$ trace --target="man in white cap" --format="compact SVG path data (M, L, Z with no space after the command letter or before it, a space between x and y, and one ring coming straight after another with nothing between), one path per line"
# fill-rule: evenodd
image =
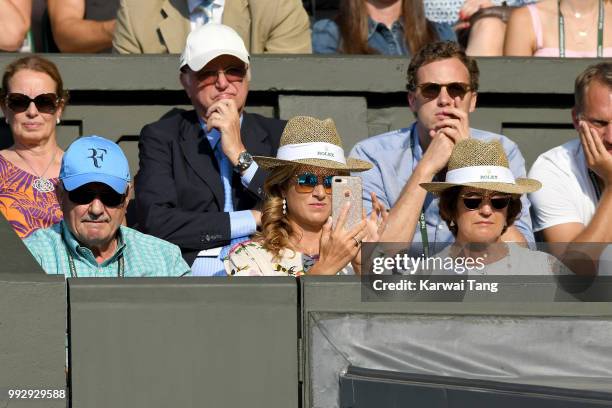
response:
M183 276L191 271L182 258L178 247L172 244L121 225L125 217L130 189L130 173L127 159L119 146L112 141L96 136L81 137L73 142L63 155L60 173L60 183L57 187L58 200L65 220L46 229L40 229L23 241L47 274L62 274L69 277L140 277Z
M263 194L263 184L266 174L254 163L251 155L275 156L285 122L245 112L244 107L249 88L250 74L249 55L241 39L232 28L218 24L207 24L194 31L188 36L185 48L180 60L180 80L195 109L174 115L144 127L141 132L139 146L140 169L136 179L136 197L140 227L146 232L177 244L196 275L210 275L225 274L221 259L224 255L220 248L244 239L255 232L261 221L261 212L255 208Z
M311 54L311 40L310 21L301 0L121 0L117 14L117 21L113 41L114 51L125 54L130 53L180 53L184 46L187 35L201 25L209 23L224 24L234 29L245 42L247 50L254 54L265 53L292 53Z

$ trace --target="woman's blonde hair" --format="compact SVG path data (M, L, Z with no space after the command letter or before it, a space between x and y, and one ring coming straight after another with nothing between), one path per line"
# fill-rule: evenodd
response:
M261 242L264 249L272 253L274 258L278 258L281 250L289 246L289 237L293 232L287 217L283 212L283 206L284 194L288 187L291 179L295 174L298 164L294 165L282 166L273 169L264 184L264 188L266 195L263 205L262 214L262 226L261 231L255 234L254 240Z

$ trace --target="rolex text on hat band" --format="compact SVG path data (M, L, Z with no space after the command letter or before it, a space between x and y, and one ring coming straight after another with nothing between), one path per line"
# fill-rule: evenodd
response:
M320 159L334 161L342 164L346 164L346 160L343 149L335 144L320 142L312 142L308 143L290 144L279 147L276 159L291 161L303 159Z
M492 182L512 184L516 184L515 178L509 168L501 166L471 166L448 171L446 175L446 182L456 184L475 183Z

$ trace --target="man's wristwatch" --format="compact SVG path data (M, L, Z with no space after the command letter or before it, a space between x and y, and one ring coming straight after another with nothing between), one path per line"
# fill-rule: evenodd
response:
M245 171L250 167L253 162L253 158L252 155L245 150L240 153L238 157L238 162L233 168L235 172L240 173L244 172Z

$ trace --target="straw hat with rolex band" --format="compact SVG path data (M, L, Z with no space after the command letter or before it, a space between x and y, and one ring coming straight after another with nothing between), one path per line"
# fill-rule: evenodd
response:
M521 194L533 192L541 188L541 183L537 180L526 178L515 178L509 167L509 163L500 141L491 141L487 142L470 138L456 143L450 157L445 182L420 183L420 186L431 193L439 193L451 187L458 186L465 186L512 194Z
M366 171L372 168L372 164L358 159L346 158L341 140L333 120L329 118L322 120L307 116L297 116L290 119L287 123L282 134L276 157L257 156L253 157L259 166L269 170L280 166L300 164L315 166L330 169L336 169L354 172Z

